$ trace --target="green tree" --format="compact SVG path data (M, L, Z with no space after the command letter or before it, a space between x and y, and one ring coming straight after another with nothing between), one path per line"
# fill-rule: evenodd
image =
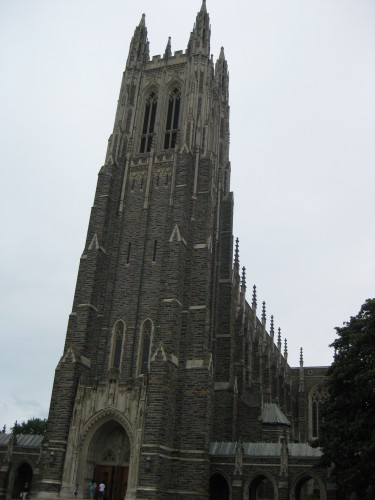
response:
M31 435L29 434L36 435L44 435L46 431L47 423L46 419L35 418L31 418L26 421L24 421L20 424L16 424L16 433L18 434ZM15 430L13 426L12 431Z
M361 499L375 499L375 299L368 299L362 306L360 312L342 327L336 327L338 337L331 345L335 350L334 361L328 372L328 399L323 407L323 422L319 444L323 449L323 459L326 464L334 463L337 481L340 492L339 499L349 497L353 492Z

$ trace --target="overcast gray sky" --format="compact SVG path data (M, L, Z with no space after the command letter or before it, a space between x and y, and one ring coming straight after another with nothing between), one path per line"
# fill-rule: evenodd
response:
M366 298L374 297L375 133L375 6L374 0L207 0L212 29L211 50L216 60L223 45L230 73L232 191L235 196L235 234L240 240L240 264L247 267L248 302L254 282L258 290L258 304L266 300L268 318L272 313L288 342L290 365L299 365L299 348L303 346L305 365L329 365L333 355L329 346L335 336L334 328L355 315ZM172 50L185 50L201 0L0 0L0 129L1 172L0 195L1 232L0 259L0 426L35 417L47 417L54 370L62 352L74 291L79 259L82 252L98 173L104 159L107 140L111 132L122 74L133 30L145 12L151 54L163 54L169 35L172 39Z

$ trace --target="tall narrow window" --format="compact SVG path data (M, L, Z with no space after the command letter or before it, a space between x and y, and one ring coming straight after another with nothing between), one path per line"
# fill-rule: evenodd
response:
M140 367L139 374L147 374L149 367L149 362L151 345L152 329L152 324L151 320L147 320L143 323L142 330L141 344L140 353Z
M111 368L120 369L122 352L123 343L125 330L125 326L123 321L118 321L115 325L113 334L112 343L112 359Z
M154 240L153 258L153 262L157 261L156 260L157 244L157 240Z
M310 394L310 420L311 438L318 438L320 434L321 420L321 406L323 402L327 399L328 395L326 386L322 383L314 387Z
M166 127L164 141L164 149L172 149L176 146L177 138L179 116L180 106L180 101L181 93L179 88L175 87L173 91L170 93L169 98L167 116Z
M150 152L152 143L155 125L156 110L157 106L157 94L153 91L146 100L145 110L142 131L141 140L140 153Z

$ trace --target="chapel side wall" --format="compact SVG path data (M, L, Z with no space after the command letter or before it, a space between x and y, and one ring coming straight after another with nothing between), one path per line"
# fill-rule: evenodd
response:
M310 395L313 388L320 384L324 383L328 367L303 367L303 380L301 388L301 377L300 368L293 368L291 371L291 375L293 383L293 397L296 402L295 434L301 442L307 442L312 439L312 425L311 400Z

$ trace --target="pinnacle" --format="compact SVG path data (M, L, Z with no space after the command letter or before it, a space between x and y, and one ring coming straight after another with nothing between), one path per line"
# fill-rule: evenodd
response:
M252 308L255 310L257 307L257 294L256 287L255 283L253 287L252 304Z
M235 252L234 265L238 267L239 265L239 238L237 237L235 241Z
M171 56L172 55L171 48L171 37L168 37L168 41L166 47L164 55L164 58L167 58Z
M281 349L281 329L279 326L278 331L278 335L277 344L279 349Z
M242 286L245 287L246 287L246 269L243 265L242 270Z
M262 303L262 321L265 325L266 319L266 303L264 300Z

